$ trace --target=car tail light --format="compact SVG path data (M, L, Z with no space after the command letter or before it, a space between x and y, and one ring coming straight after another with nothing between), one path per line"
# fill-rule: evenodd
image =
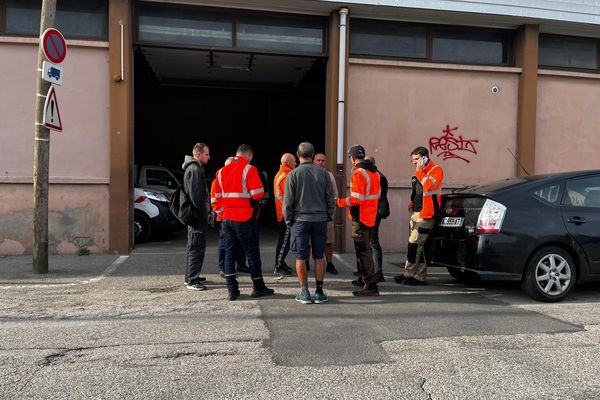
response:
M507 207L502 204L490 199L487 199L479 215L476 230L477 233L499 233L506 213Z
M135 200L134 202L139 204L140 203L144 202L147 198L146 196L142 195L140 196L136 199Z

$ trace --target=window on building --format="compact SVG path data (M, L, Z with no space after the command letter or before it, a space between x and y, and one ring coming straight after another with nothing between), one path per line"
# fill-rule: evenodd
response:
M511 61L510 53L512 49L514 33L510 31L470 28L449 28L432 25L423 25L392 21L386 21L359 19L350 19L350 56L419 59L429 61L467 64L508 65Z
M548 35L540 35L539 44L539 58L538 62L540 66L585 69L598 69L598 49L599 41L594 39L572 37Z
M108 39L108 0L59 0L57 5L55 25L66 38L97 39ZM12 35L31 36L38 36L40 32L41 0L5 0L5 28L4 33Z
M233 39L232 15L228 13L210 11L202 8L186 7L176 7L165 5L141 3L138 8L138 39L145 42L155 42L188 45L226 47L231 47Z
M406 58L426 58L427 54L427 29L421 26L404 25L388 21L376 21L370 20L352 19L350 26L350 53L354 55L371 56L380 56Z
M237 26L236 47L243 48L276 50L312 53L323 53L323 24L321 20L310 18L303 18L299 16L287 16L240 14L237 18Z

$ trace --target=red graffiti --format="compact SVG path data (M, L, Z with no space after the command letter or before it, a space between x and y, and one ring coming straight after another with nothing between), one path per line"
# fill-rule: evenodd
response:
M479 142L475 139L463 139L462 134L457 137L451 132L458 130L458 127L451 128L447 124L446 127L443 131L444 135L440 137L431 137L429 140L429 149L432 154L441 150L437 156L442 156L444 160L456 158L469 163L471 162L466 158L460 156L455 152L466 151L477 155L477 151L474 144Z

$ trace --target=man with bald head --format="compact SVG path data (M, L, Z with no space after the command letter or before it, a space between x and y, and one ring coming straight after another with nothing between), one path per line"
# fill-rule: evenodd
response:
M289 251L290 245L290 234L289 229L283 218L282 209L285 187L285 183L288 175L296 166L296 158L291 153L286 153L282 155L280 168L274 179L274 186L276 215L279 229L279 233L275 256L275 265L274 274L282 276L287 275L291 275L292 269L286 264L285 259Z

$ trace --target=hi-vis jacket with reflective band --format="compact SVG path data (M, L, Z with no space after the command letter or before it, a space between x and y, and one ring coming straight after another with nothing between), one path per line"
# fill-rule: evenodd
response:
M439 208L441 204L441 196L443 176L444 174L443 169L430 160L429 162L423 170L417 170L415 174L416 177L420 182L423 188L423 197L422 208L419 215L422 218L432 218L439 212ZM437 201L438 202L434 203L434 196Z
M359 207L358 219L366 226L371 227L375 225L378 205L378 200L380 196L381 189L380 184L380 177L375 167L371 165L375 171L370 171L362 167L362 164L356 164L353 170L350 187L350 193L348 197L340 199L337 202L339 207ZM352 220L352 210L349 209L348 216Z
M217 184L216 186L217 179L213 180L211 184L210 197L211 207L213 211L217 214L216 220L221 222L222 218L223 208L220 199L222 198L221 196L217 196ZM220 173L220 169L217 173L217 174Z
M215 182L215 200L220 203L223 210L222 217L224 219L241 222L249 221L252 216L253 210L250 200L253 199L257 201L261 200L264 196L264 189L257 170L253 165L252 167L244 157L234 157L230 163L222 168L217 172Z
M289 173L292 169L286 166L281 165L279 170L274 179L275 206L276 208L277 221L282 221L283 217L282 208L284 192L285 182Z

